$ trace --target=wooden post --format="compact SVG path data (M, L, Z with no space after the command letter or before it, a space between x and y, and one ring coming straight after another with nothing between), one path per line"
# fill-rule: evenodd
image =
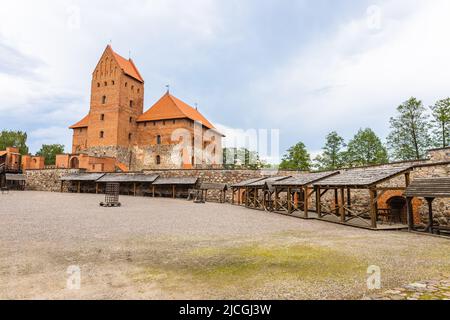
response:
M318 218L322 218L321 207L321 192L320 187L317 187L316 190L316 210L318 217Z
M81 183L82 182L78 181L78 185L77 190L78 193L81 193Z
M152 197L155 198L155 187L156 186L152 185Z
M407 205L408 221L408 225L409 231L414 231L415 227L414 220L413 207L412 202L413 198L409 197L407 199Z
M289 186L287 190L287 194L288 210L288 214L291 214L292 212L292 201L291 197L292 199L291 189Z
M257 205L258 195L259 197L258 193L258 189L259 188L255 187L254 194L254 206L255 210L257 207Z
M340 204L339 210L340 209L341 222L345 223L345 215L346 217L345 208L345 197L344 188L341 188L340 191L340 195L341 199Z
M351 189L349 188L347 188L347 205L349 209L351 206Z
M309 206L309 188L308 186L304 186L304 217L307 218L308 218Z
M64 184L64 180L61 180L61 191L59 192L63 193L63 191L64 187L63 189Z
M428 201L429 219L429 225L427 229L432 235L433 233L434 221L433 208L432 203L433 205L434 198L426 198L427 203Z
M405 173L405 182L406 188L408 188L410 184L410 173L408 172L409 173Z
M172 188L173 199L175 199L176 195L175 190L175 185L173 185Z
M99 186L97 182L96 184L96 194L98 194L98 193L99 187L98 189Z
M370 208L371 224L372 228L377 228L377 207L376 200L377 196L376 194L376 190L371 189L369 190L370 196Z
M235 188L232 188L232 191L231 204L233 204L234 206L235 202Z
M279 210L279 190L276 186L275 188L275 201L274 208L275 212L278 212Z
M334 189L335 205L335 214L338 214L339 212L339 205L338 190L337 188Z
M133 186L133 192L135 198L136 196L136 184L134 181Z

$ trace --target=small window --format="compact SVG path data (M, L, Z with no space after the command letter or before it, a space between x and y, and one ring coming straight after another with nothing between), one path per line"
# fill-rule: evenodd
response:
M105 87L109 84L105 81L104 84Z
M176 124L176 120L173 120L173 124Z
M159 134L157 137L157 144L160 145L161 143L161 137Z
M112 84L113 85L115 85L115 81L113 79Z
M129 141L133 140L132 139L132 135L133 134L129 133L128 138Z
M107 98L108 97L104 96L102 98L102 104L106 104Z
M137 91L137 93L140 93L140 88L138 88Z
M100 131L99 137L102 138L104 138L104 131Z
M125 87L129 86L128 85L127 81L126 83L125 81Z
M159 165L161 164L161 158L158 154L156 157L156 164Z
M132 85L131 87L131 91L134 91L134 86Z
M163 125L167 124L165 123L167 122L163 121Z
M153 125L156 126L156 121L153 121Z
M129 103L130 108L133 108L133 102L131 99Z
M131 123L133 122L133 118L131 116L129 119L130 124Z
M105 115L103 114L101 114L100 119L102 121L104 121L105 117Z
M100 83L97 83L97 87L100 87Z

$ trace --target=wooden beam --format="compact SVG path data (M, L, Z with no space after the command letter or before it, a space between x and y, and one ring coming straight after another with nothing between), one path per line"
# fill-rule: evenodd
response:
M406 188L408 188L410 184L410 172L406 172L408 173L405 173L405 182Z
M372 189L369 189L370 197L370 208L371 224L372 228L377 228L377 204L375 200L377 196L377 194L376 190Z
M82 182L78 181L78 185L77 190L78 193L81 193L81 183Z
M175 185L172 186L172 192L173 198L174 200L176 196L175 189Z
M434 220L433 209L433 205L434 198L426 198L427 203L428 201L429 219L429 224L427 228L427 231L432 234L433 234Z
M98 194L99 189L99 185L97 182L96 184L96 194Z
M319 219L320 218L322 217L321 210L321 198L320 187L317 187L316 192L316 211Z
M347 188L347 205L349 209L351 206L351 189L349 188Z
M340 195L341 199L339 209L340 210L341 222L345 222L345 195L344 188L341 188L340 191Z
M289 186L287 190L287 195L288 209L288 213L291 214L292 212L292 201L291 197L292 199L291 189Z
M155 198L155 187L156 186L152 185L152 197Z
M135 198L136 195L136 184L134 181L133 186L133 192Z
M236 189L232 188L232 195L231 202L234 206L235 202L235 190Z
M274 210L277 211L279 210L279 190L276 186L275 189L275 201Z
M307 218L308 218L309 212L309 200L310 196L309 192L309 188L308 186L304 186L304 193L305 197L304 202L304 217Z
M338 193L338 189L336 189L338 188L334 189L334 193L335 205L335 214L338 214L339 212L339 202Z
M64 187L63 189L64 184L64 180L61 180L61 191L59 192L63 193L63 191Z

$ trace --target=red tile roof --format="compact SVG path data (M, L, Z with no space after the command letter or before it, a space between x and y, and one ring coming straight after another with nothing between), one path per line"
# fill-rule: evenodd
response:
M178 119L187 118L192 120L201 122L204 126L210 129L215 129L213 125L197 110L175 97L168 93L167 93L147 111L140 116L136 121L140 122L161 120Z
M89 121L89 114L86 116L81 120L73 125L69 127L70 129L83 128L88 127Z
M128 60L118 54L108 45L109 48L113 54L114 57L116 61L125 74L126 74L139 81L143 83L144 81L133 61L132 59L128 59Z

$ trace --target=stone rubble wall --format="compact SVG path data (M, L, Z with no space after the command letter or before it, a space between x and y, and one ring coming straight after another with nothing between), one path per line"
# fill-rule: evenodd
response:
M81 171L78 169L45 169L41 170L28 170L25 172L26 180L26 189L36 191L61 192L61 183L60 178L69 174L75 174Z

